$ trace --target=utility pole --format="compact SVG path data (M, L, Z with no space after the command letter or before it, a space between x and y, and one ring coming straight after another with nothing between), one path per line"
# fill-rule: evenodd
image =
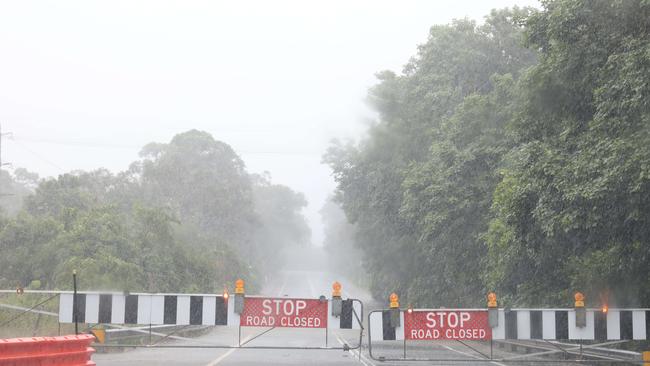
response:
M2 163L2 137L5 136L9 136L11 135L10 131L9 133L2 133L2 128L0 123L0 168L5 165L11 165L8 163Z
M2 171L2 166L6 165L10 165L7 163L2 163L2 137L5 136L12 134L10 133L2 133L1 123L0 126L0 176ZM9 194L2 194L1 185L0 188L0 197L8 195L11 195ZM0 181L1 183L1 178Z

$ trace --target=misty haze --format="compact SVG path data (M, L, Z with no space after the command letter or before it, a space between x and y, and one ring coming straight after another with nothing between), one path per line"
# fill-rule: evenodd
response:
M650 3L644 0L274 1L75 1L43 2L29 0L0 3L0 365L159 365L272 365L571 364L650 364Z

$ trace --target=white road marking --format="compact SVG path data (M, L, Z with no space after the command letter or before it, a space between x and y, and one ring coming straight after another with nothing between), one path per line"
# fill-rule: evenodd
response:
M225 359L234 352L240 348L233 348L231 349L230 349L225 353L209 363L205 366L214 366L218 364ZM255 335L250 335L242 340L242 343L245 343L253 337ZM237 345L233 345L233 347L237 347Z
M205 366L214 366L218 364L238 349L234 348L229 350L225 353L208 364Z
M449 346L444 345L443 347L451 351L467 356L471 357L475 359L482 359L482 358L472 354L457 350ZM495 365L502 366L507 366L507 365L494 361L493 361L489 363L491 363Z
M373 362L368 359L365 355L361 354L359 350L353 350L351 349L347 351L353 356L353 359L357 360L361 363L366 366L376 366ZM346 344L345 343L340 337L339 335L336 335L337 341L342 345Z

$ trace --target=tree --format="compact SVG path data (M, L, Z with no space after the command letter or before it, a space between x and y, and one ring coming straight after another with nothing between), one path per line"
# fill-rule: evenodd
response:
M175 136L169 144L149 144L142 149L141 154L142 160L132 165L131 170L140 178L145 202L157 206L169 208L185 221L195 224L202 232L209 233L216 238L230 243L236 249L245 251L251 244L250 232L254 217L251 183L243 162L227 144L215 140L209 133L192 130Z
M650 249L648 225L650 217L650 84L647 77L650 73L650 5L645 1L545 1L543 11L528 18L527 40L530 46L542 50L541 62L529 71L522 82L520 107L509 131L517 145L508 156L503 180L495 191L494 206L495 217L491 222L488 237L490 248L490 275L486 275L489 283L523 304L567 301L571 290L587 291L588 299L598 300L600 293L610 293L612 303L629 306L649 303L650 293L643 285L650 277ZM549 294L540 298L539 293Z
M11 218L0 217L0 284L25 286L36 280L45 288L70 288L70 274L74 268L79 272L79 284L82 289L96 288L132 291L220 293L240 277L247 279L249 292L260 287L259 273L272 263L279 263L283 249L293 245L303 245L309 241L309 231L301 211L306 204L304 196L284 186L270 183L270 179L248 175L242 161L226 143L216 141L206 132L190 131L175 136L169 144L149 144L142 151L142 160L135 162L128 171L114 174L104 169L89 172L76 171L36 182L35 176L17 169L14 178L35 191L25 199L24 209Z
M489 209L490 188L498 181L493 170L507 146L503 141L503 129L511 112L508 105L511 95L508 89L524 69L535 62L535 53L521 46L523 30L518 21L531 11L517 8L492 12L481 26L470 20L456 20L449 25L431 27L428 42L418 47L418 54L405 66L402 75L387 71L378 74L379 84L370 90L369 99L379 113L379 121L370 129L368 138L357 146L334 144L323 159L331 166L338 184L337 197L350 220L357 228L356 243L364 252L372 280L371 289L378 299L395 290L422 305L432 305L441 303L440 294L446 294L445 301L455 300L460 305L476 302L463 294L481 287L475 265L485 249L479 235L488 226L484 215ZM472 253L471 260L462 260L467 253ZM489 195L476 201L478 194Z
M271 183L270 175L251 175L253 199L257 221L256 229L254 233L252 251L249 255L263 273L272 273L283 267L286 251L301 247L307 246L310 242L311 231L302 213L303 208L307 207L307 202L303 194L295 192L288 187Z

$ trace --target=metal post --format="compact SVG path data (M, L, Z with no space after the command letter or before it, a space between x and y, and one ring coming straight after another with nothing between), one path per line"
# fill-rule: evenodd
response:
M403 347L403 357L405 360L407 356L406 355L406 337L404 338Z
M241 324L238 328L238 342L240 348L241 346Z
M149 327L149 345L153 344L152 343L152 325L150 322Z
M583 349L582 340L579 340L580 348L580 358L582 361L583 357Z
M490 358L491 360L494 359L494 354L492 352L492 338L490 338Z
M325 347L328 347L328 327L325 327Z
M75 326L75 334L79 335L78 328L78 304L77 291L77 287L76 270L73 270L73 315Z

